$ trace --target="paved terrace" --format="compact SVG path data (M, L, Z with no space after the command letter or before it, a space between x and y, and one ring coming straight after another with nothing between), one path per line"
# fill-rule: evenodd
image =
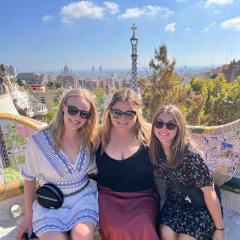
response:
M233 193L228 191L222 190L222 193L224 210L225 234L225 240L240 240L240 194ZM0 217L0 240L15 240L16 236L17 226L22 222L23 215L14 218L11 213L11 206L17 203L23 207L23 196L19 196L11 199L5 200L1 202ZM100 240L97 231L95 235L95 240Z

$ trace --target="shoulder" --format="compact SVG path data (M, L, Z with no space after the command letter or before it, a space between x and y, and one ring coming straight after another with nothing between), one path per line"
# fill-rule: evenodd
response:
M200 164L204 164L204 156L203 152L202 152L195 148L191 146L189 147L188 147L185 154L184 161L189 162L189 163L198 165Z
M149 152L149 146L144 144L141 144L139 148L143 150L144 151Z
M147 157L148 159L149 155L149 147L147 145L141 144L139 147L139 148L135 155L139 155L144 157L145 159Z
M198 149L191 146L189 146L188 148L187 146L185 157L191 157L199 159L203 159L204 157L204 153L199 150Z

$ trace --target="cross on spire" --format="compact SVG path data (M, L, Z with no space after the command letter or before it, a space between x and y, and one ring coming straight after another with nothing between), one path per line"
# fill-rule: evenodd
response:
M132 38L135 38L135 31L137 28L134 22L131 28L132 32L133 30L133 34Z

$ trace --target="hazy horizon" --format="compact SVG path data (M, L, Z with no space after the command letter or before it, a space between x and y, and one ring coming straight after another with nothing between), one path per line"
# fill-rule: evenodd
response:
M132 0L103 1L99 0L86 1L68 0L35 1L29 0L2 0L0 20L1 26L0 63L16 66L19 71L60 71L65 63L72 69L81 69L88 70L94 65L97 69L100 65L106 69L119 69L131 67L131 46L130 39L132 35L131 27L134 22L137 26L136 35L138 39L138 68L147 68L150 61L154 54L154 50L164 43L168 46L168 59L176 58L178 66L190 65L195 66L203 65L214 66L228 63L233 59L240 60L240 0L198 0L194 1L186 0L147 0L136 1Z

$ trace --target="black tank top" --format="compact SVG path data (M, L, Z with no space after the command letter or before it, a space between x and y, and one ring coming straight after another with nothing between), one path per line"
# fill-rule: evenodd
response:
M96 162L98 170L97 181L101 186L110 188L112 191L121 192L134 192L143 191L148 189L154 186L153 168L148 155L148 150L145 146L141 145L136 153L129 157L123 160L114 160L104 152L102 155L100 154L101 150L101 145L98 149L96 155Z

